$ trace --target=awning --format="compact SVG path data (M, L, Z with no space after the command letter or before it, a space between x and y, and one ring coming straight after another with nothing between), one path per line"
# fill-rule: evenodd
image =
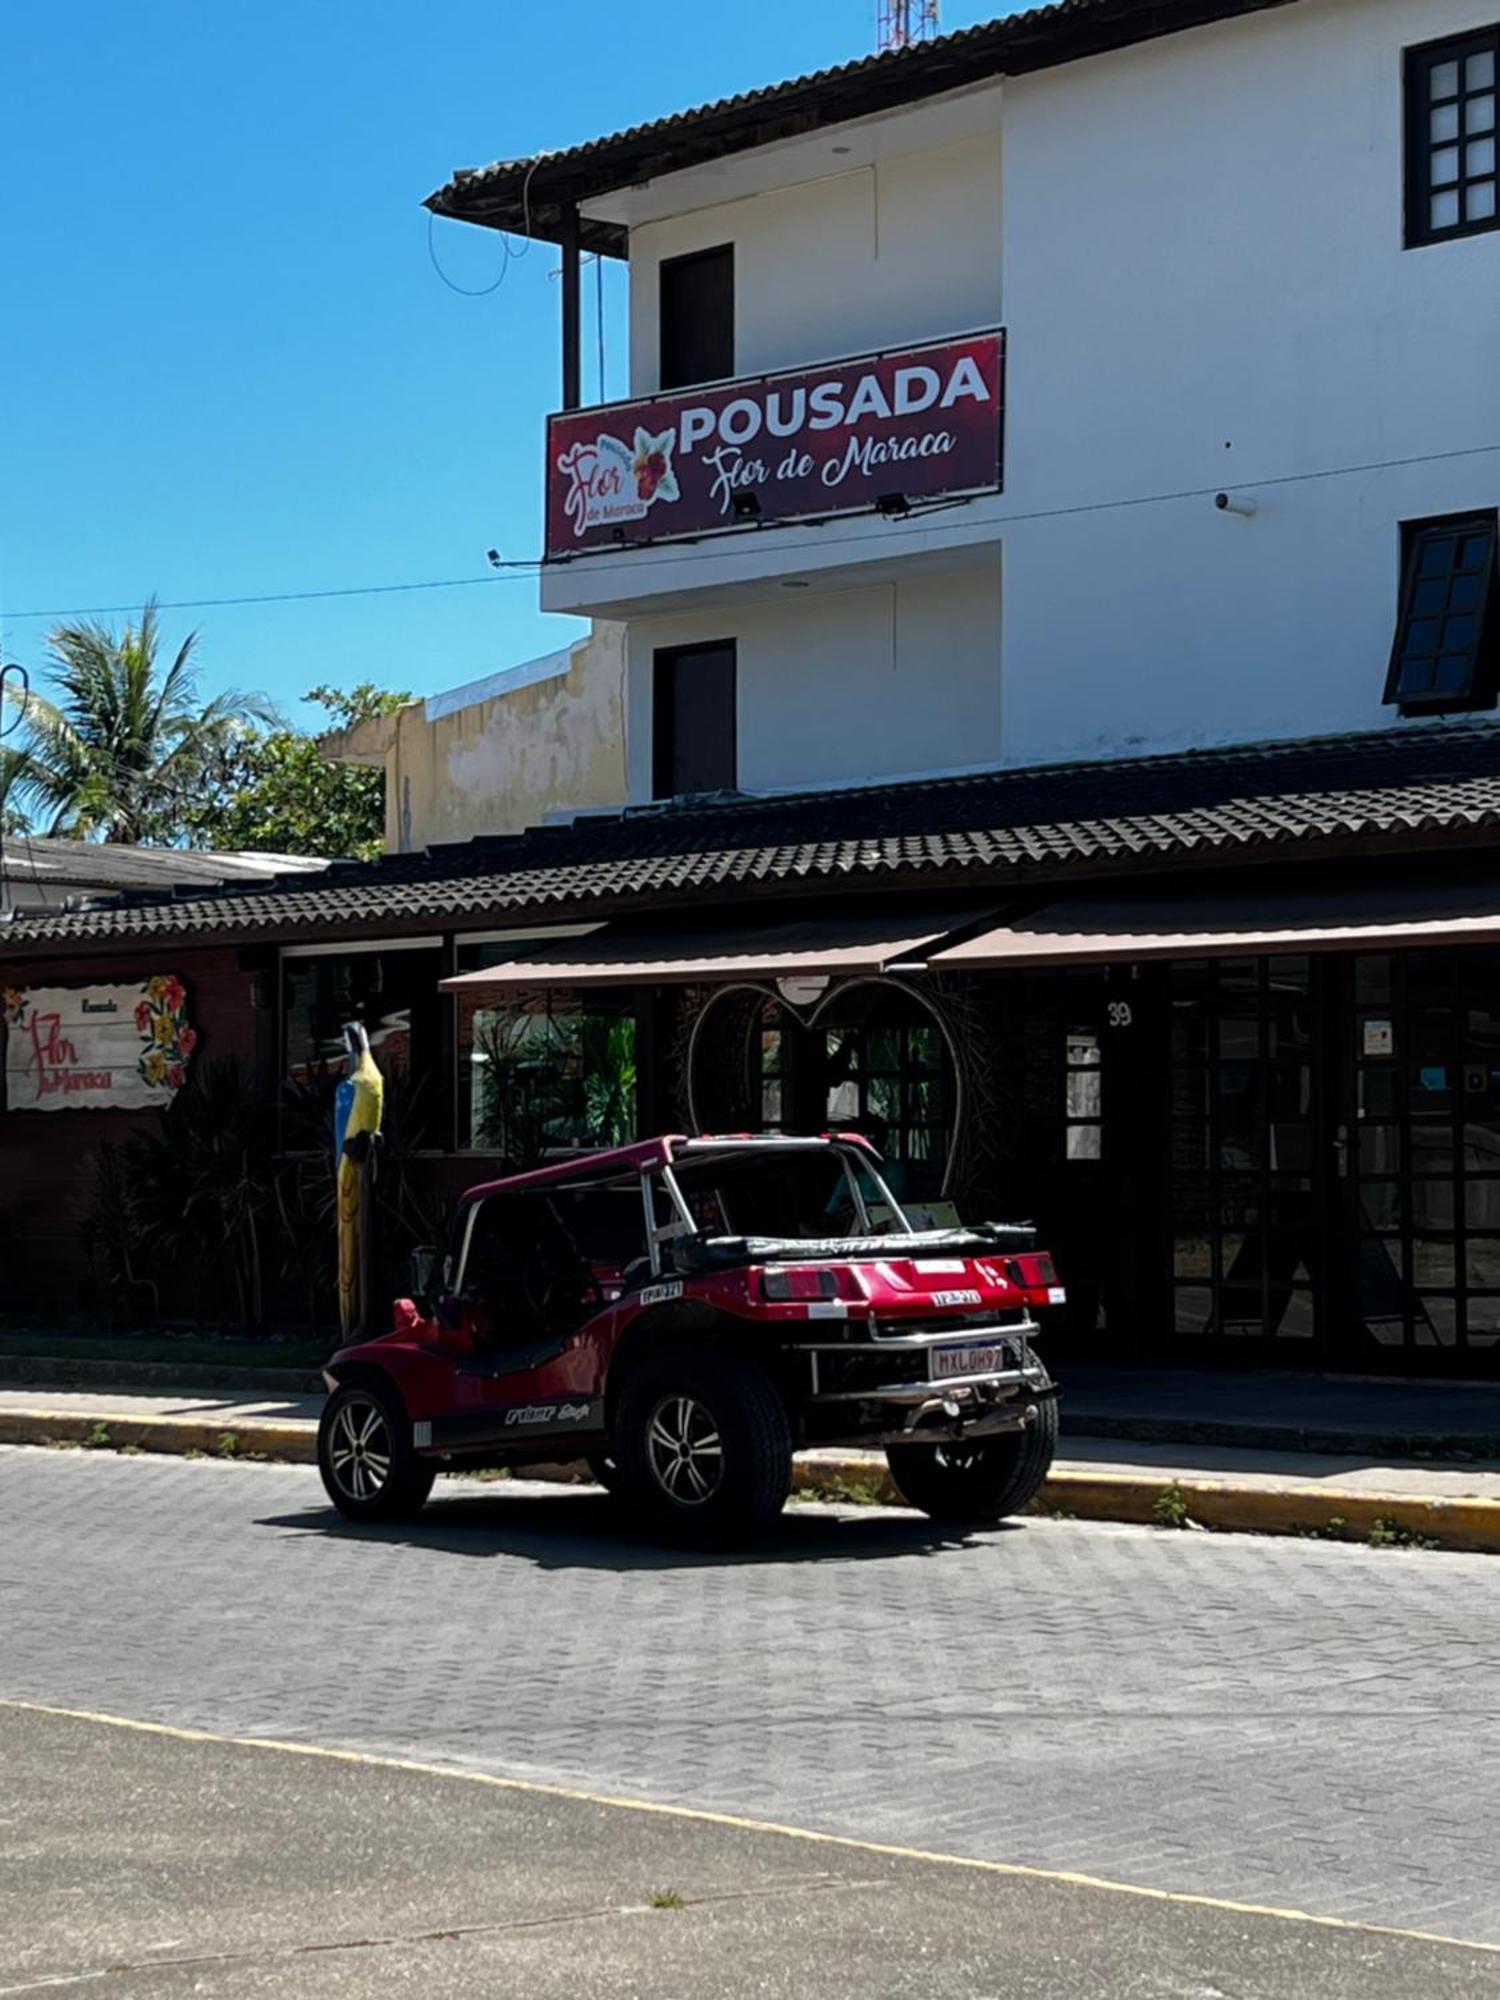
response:
M1473 884L1428 891L1414 888L1285 890L1235 896L1065 899L991 925L962 942L929 953L925 962L932 971L1061 965L1445 945L1500 940L1500 884Z
M929 914L924 922L910 913L745 924L737 927L650 933L614 926L552 945L535 942L497 965L443 979L442 988L470 997L531 988L625 986L881 973L892 965L922 961L946 936L974 921L978 913L972 909Z

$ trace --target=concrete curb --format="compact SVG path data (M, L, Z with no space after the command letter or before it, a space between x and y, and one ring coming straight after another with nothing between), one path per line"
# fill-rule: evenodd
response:
M1287 1482L1271 1486L1247 1485L1225 1478L1062 1469L1051 1472L1030 1512L1063 1514L1078 1519L1364 1542L1378 1525L1395 1540L1408 1533L1452 1550L1500 1554L1500 1501L1326 1488ZM835 1491L853 1486L887 1504L903 1504L888 1471L877 1459L852 1456L797 1463L793 1488Z
M131 1390L169 1392L239 1390L267 1394L320 1394L324 1387L320 1370L165 1361L145 1362L82 1359L59 1355L0 1355L0 1385L37 1391L98 1390L108 1394Z
M234 1425L195 1418L161 1416L144 1418L128 1414L59 1412L42 1409L22 1411L0 1410L0 1444L84 1444L99 1449L128 1449L178 1456L194 1454L224 1458L255 1456L280 1462L316 1463L316 1431L310 1424L253 1420Z
M1419 1538L1449 1550L1500 1554L1500 1501L1337 1489L1287 1483L1267 1487L1238 1484L1231 1479L1060 1469L1048 1478L1031 1511L1089 1520L1364 1542L1378 1529L1391 1539ZM233 1425L196 1418L64 1413L43 1409L0 1411L0 1445L80 1444L94 1448L309 1464L317 1462L314 1426L255 1419ZM794 1464L793 1491L831 1498L846 1494L884 1504L903 1504L883 1462L875 1456L829 1454ZM525 1477L578 1483L576 1466L528 1467Z

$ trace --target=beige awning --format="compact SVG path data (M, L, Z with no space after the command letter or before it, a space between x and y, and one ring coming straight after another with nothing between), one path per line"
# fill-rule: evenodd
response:
M535 942L499 964L442 980L443 989L471 997L532 988L622 986L777 979L795 976L878 974L893 965L922 961L947 936L976 919L972 910L931 914L923 922L912 914L800 920L650 934L613 927L550 945Z
M1396 889L1274 891L1218 897L1064 899L988 927L967 940L929 953L925 962L932 970L1041 967L1203 957L1384 949L1500 940L1500 884L1476 884L1438 890Z

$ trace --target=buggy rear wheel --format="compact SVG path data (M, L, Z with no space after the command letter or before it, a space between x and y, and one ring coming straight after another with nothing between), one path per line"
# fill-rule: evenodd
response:
M338 1510L351 1520L388 1520L413 1517L429 1497L437 1467L418 1458L411 1443L411 1424L395 1387L364 1381L336 1388L325 1406L318 1432L318 1462L326 1491Z
M907 1502L935 1520L954 1523L989 1524L1022 1510L1038 1493L1052 1465L1058 1434L1057 1400L1050 1396L1034 1405L1033 1419L1024 1429L992 1439L929 1445L905 1444L888 1446L886 1454L892 1478Z

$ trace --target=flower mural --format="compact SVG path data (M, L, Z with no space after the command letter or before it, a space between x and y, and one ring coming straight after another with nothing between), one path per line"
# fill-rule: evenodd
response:
M134 1012L135 1026L145 1045L139 1060L140 1075L150 1085L177 1091L186 1082L186 1064L197 1044L197 1033L186 1021L187 994L182 982L174 975L160 975L149 979Z

